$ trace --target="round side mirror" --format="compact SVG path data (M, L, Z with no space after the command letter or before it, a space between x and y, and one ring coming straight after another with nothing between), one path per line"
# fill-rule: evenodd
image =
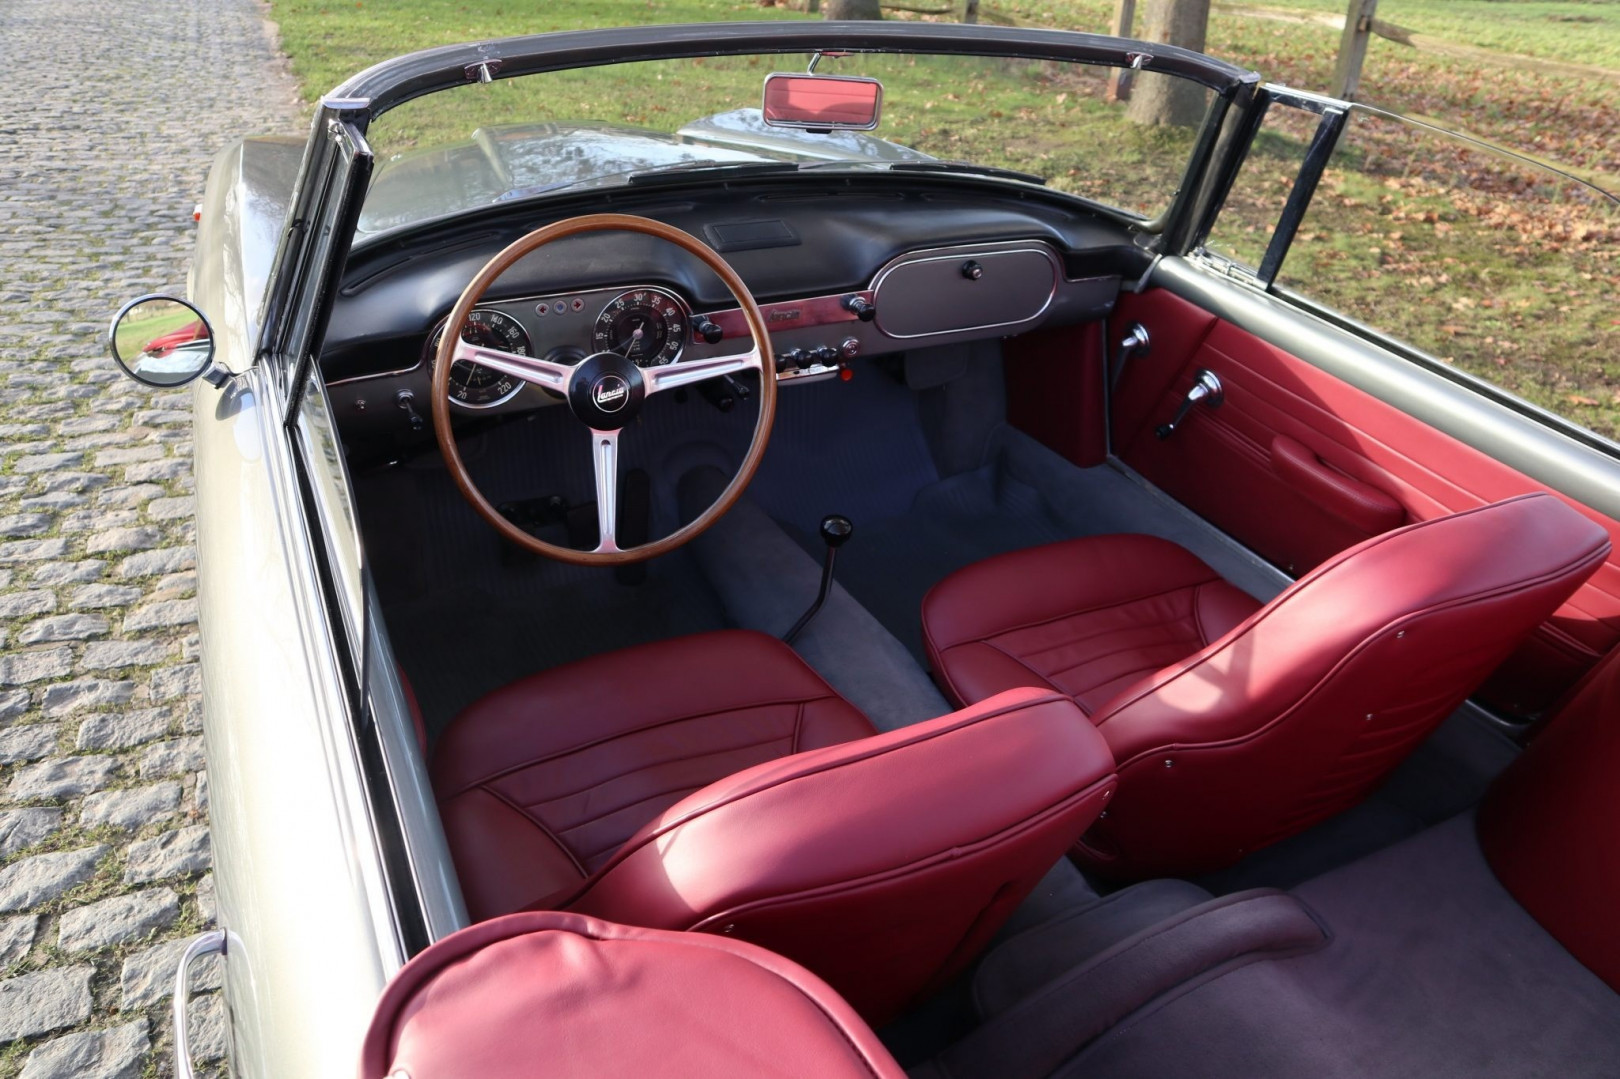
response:
M125 305L114 318L109 330L109 348L113 357L128 375L139 382L156 387L176 387L190 382L205 373L213 362L214 348L211 327L200 311L185 301L161 295L139 297Z

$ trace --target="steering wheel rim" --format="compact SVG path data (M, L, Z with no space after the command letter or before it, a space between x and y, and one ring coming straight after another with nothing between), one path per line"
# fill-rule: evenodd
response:
M500 535L527 550L569 564L602 566L643 561L674 550L705 532L737 501L759 467L774 422L777 388L771 347L763 316L744 282L720 256L688 233L657 221L625 214L592 214L567 219L536 230L513 242L491 259L467 285L448 318L436 355L432 375L431 410L440 453L463 496ZM461 339L461 327L492 284L516 262L545 245L570 236L597 231L630 231L668 241L699 259L721 279L739 303L754 343L749 352L642 369L613 353L597 353L572 366L470 344ZM598 508L599 546L589 552L545 542L518 527L499 513L473 482L456 445L450 410L449 381L452 365L462 359L562 393L568 407L591 431ZM697 518L666 536L626 550L617 546L618 432L634 420L646 396L727 374L757 369L760 374L758 413L751 442L739 468L719 497Z

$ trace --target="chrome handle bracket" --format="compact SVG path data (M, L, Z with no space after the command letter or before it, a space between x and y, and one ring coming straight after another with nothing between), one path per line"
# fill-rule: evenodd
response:
M174 1072L176 1079L196 1079L189 1052L187 1022L187 1005L189 1001L189 969L195 960L211 954L224 954L226 946L226 934L220 930L214 930L201 935L191 942L181 956L175 978L173 997L173 1018L175 1065Z
M1219 407L1224 401L1224 388L1216 375L1207 369L1199 369L1193 386L1186 395L1172 420L1156 428L1156 436L1162 440L1170 438L1196 405L1201 402L1212 408Z

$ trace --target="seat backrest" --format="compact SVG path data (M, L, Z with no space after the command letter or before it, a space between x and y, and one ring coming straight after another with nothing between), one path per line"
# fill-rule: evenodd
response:
M688 796L634 835L564 908L600 918L657 928L715 932L748 940L803 964L831 984L871 1023L879 1025L959 972L1105 806L1114 789L1113 760L1102 738L1070 699L1048 692L1023 689L1003 693L962 711L871 738L789 756L745 770Z
M1471 693L1532 629L1543 622L1604 559L1610 546L1605 530L1553 495L1536 493L1417 524L1369 539L1319 567L1212 645L1126 690L1092 717L1119 761L1121 791L1107 818L1086 836L1082 854L1100 871L1123 877L1193 874L1218 868L1357 803Z
M1519 903L1579 961L1620 993L1620 934L1614 921L1620 906L1620 726L1620 651L1617 647L1593 670L1549 720L1523 753L1493 784L1479 810L1478 829L1482 849L1495 875Z

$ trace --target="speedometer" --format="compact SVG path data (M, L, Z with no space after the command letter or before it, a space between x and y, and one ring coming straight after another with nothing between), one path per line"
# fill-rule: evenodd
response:
M455 361L450 372L448 395L452 402L471 408L485 408L504 403L522 388L522 381L504 373L466 361ZM523 356L529 355L531 346L528 334L516 319L498 310L474 309L461 332L462 341ZM430 364L435 361L444 330L442 322L429 337L428 352Z
M658 366L674 362L682 352L687 332L688 316L685 304L677 298L657 288L642 288L621 293L605 307L596 320L592 341L595 352L614 352L626 357L641 367Z

